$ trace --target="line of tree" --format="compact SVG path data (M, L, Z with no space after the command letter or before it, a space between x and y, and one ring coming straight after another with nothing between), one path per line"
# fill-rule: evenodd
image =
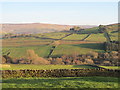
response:
M25 58L13 59L8 55L3 55L2 58L2 62L3 64L7 63L16 64L41 64L39 65L43 64L42 65L48 64L46 65L51 64L52 64L56 65L54 64L67 65L77 65L86 64L90 64L94 65L92 64L105 65L120 65L119 60L119 53L116 51L109 52L103 53L91 52L87 54L76 54L68 55L64 55L60 57L54 57L44 58L40 57L36 54L35 54L34 50L29 50L27 51L28 57Z

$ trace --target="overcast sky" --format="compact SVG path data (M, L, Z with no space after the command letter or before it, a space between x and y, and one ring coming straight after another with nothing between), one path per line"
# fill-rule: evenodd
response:
M118 21L118 3L116 2L3 2L2 5L2 9L1 16L2 14L2 19L0 22L1 23L44 23L61 24L78 25L91 25L108 24L117 23Z

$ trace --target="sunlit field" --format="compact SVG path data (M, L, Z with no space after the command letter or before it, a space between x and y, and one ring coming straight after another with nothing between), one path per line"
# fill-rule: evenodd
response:
M69 77L53 78L42 78L44 77L38 78L33 77L29 78L15 78L3 79L2 86L4 88L50 88L48 89L53 88L115 88L113 89L118 88L118 85L120 82L118 82L118 78L114 77L99 77L95 76L97 77L93 76L95 77Z

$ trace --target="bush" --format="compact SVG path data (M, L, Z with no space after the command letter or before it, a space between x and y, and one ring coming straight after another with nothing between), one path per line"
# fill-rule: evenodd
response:
M13 61L11 57L7 55L3 55L4 64L5 62L8 63L12 63L12 61ZM6 60L5 61L5 59L6 59Z
M85 59L85 62L89 64L94 64L93 60L91 59Z
M2 62L0 63L4 64L8 62L7 61L3 56L2 58Z

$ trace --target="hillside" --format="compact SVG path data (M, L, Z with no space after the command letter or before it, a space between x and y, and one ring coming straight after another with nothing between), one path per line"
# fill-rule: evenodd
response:
M2 32L5 33L10 33L19 34L17 33L22 34L37 33L45 33L48 32L46 33L50 32L61 31L68 30L72 27L74 26L72 25L65 25L51 24L36 23L25 23L27 24L0 24L1 25L2 25ZM84 25L78 25L82 28L89 28L94 27L96 26Z

